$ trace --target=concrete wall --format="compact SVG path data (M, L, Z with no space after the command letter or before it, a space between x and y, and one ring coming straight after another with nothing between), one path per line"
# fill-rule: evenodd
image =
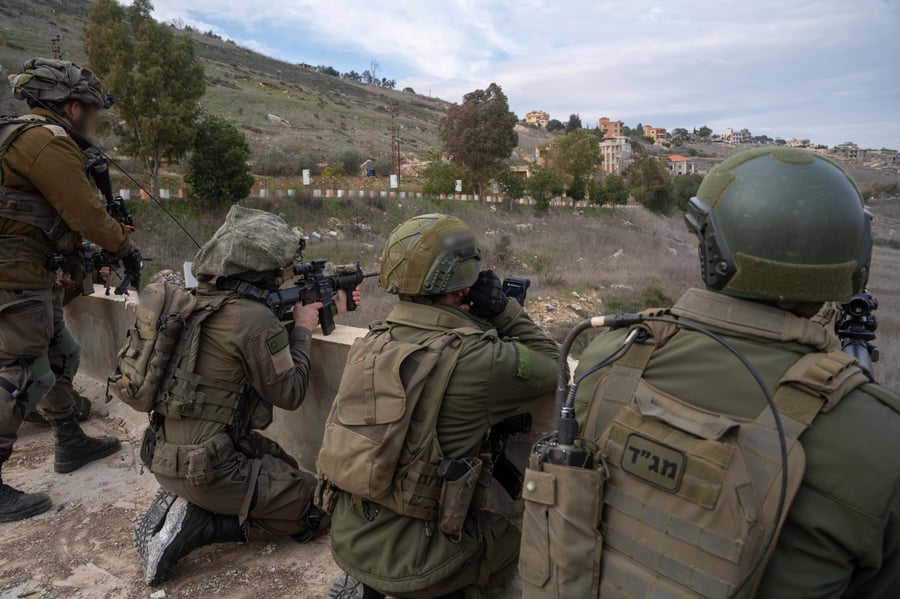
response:
M315 471L315 461L324 431L324 423L339 385L346 358L354 339L365 334L365 329L339 325L330 336L314 333L311 356L311 379L305 400L300 409L292 412L276 409L274 421L265 434L278 442L308 470ZM66 306L66 321L69 328L82 345L80 372L103 382L113 370L118 350L123 345L127 330L134 322L137 297L106 296L102 286L96 286L94 295L79 298ZM508 449L509 458L523 467L532 444L542 433L553 429L553 397L548 397L529 407L535 419L535 431L530 435L511 440ZM138 429L145 425L147 419L144 415L127 408L113 399L113 411Z

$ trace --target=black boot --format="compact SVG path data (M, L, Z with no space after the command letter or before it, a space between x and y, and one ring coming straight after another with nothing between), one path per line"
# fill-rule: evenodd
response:
M307 543L312 541L326 533L330 527L330 516L326 513L314 505L311 505L304 518L307 528L302 532L291 536L291 538L298 543Z
M50 498L44 493L24 493L2 482L2 474L0 474L0 522L8 522L22 520L42 513L48 510L52 505ZM4 460L0 460L0 469L2 465Z
M60 421L51 422L56 438L55 459L55 471L59 473L67 473L75 470L92 461L107 457L119 451L121 444L118 438L112 437L93 438L86 436L74 416Z
M136 524L133 531L133 543L143 562L147 554L147 548L154 537L162 527L164 523L169 510L176 499L176 495L160 487L149 507Z
M163 581L169 569L180 559L199 547L220 542L244 542L246 538L237 516L228 516L212 513L179 497L174 502L169 509L162 527L146 546L143 562L146 583L152 586Z
M365 585L354 577L349 574L342 572L336 579L326 595L326 599L385 599L385 595Z

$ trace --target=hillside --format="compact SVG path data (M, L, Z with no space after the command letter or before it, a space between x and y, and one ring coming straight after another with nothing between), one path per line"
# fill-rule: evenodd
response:
M422 156L438 146L437 125L448 104L438 99L349 82L267 57L229 42L194 31L181 31L180 34L194 36L196 52L205 69L208 91L200 103L210 113L227 118L244 131L257 154L263 147L277 147L294 154L301 152L319 157L350 149L389 160L391 113L395 111L401 132L401 153L410 156ZM28 57L50 55L50 38L60 34L63 57L85 64L82 30L87 18L90 0L14 0L0 4L0 63L13 73ZM304 57L306 62L317 64L317 56ZM279 116L284 121L267 119L270 114Z

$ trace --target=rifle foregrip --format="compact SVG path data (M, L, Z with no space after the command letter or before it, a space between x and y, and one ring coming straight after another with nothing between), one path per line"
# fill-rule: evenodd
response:
M329 335L333 332L335 328L334 315L332 309L332 303L330 302L319 309L319 322L324 335Z

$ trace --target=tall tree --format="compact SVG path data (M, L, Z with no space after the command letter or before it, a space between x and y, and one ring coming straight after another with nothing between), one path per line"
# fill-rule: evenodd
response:
M506 167L504 161L510 157L518 142L518 136L514 129L517 122L517 116L510 111L507 98L499 85L493 83L485 90L478 89L465 95L462 104L453 104L440 124L440 134L444 151L483 198L485 185Z
M526 190L536 202L536 205L539 210L546 211L549 207L550 201L553 197L563 193L564 189L563 183L558 175L550 168L545 166L535 165L531 170L531 176L526 180L525 185Z
M698 131L698 135L702 138L709 138L712 133L712 129L707 126L703 125Z
M548 159L550 167L559 175L565 186L570 192L573 201L583 199L587 181L591 177L601 161L599 146L596 137L583 129L579 128L571 131L554 142L550 148Z
M627 171L627 179L630 192L638 202L650 211L667 215L671 213L675 207L674 192L672 188L672 179L662 162L657 158L643 151L633 153L633 160Z
M120 131L125 152L143 163L150 178L152 192L157 194L159 172L163 161L177 162L192 148L199 112L198 102L205 90L204 70L195 57L192 39L186 35L174 35L170 27L157 22L151 17L152 5L149 0L135 0L127 9L113 0L97 0L91 9L88 24L85 29L85 49L92 68L114 94L118 113L124 124Z

